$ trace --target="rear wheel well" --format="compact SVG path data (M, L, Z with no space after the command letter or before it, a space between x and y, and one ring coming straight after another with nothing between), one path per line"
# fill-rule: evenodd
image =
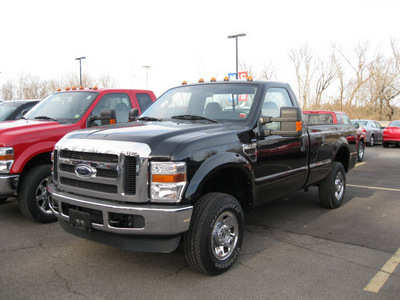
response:
M232 167L219 170L208 177L202 185L200 190L200 194L203 195L207 193L216 192L228 194L233 196L238 200L242 207L243 211L248 212L251 210L252 196L252 191L250 179L248 177L243 171L237 168Z
M348 149L344 147L341 147L337 153L335 157L334 161L339 162L342 164L346 172L346 174L349 170L350 154Z

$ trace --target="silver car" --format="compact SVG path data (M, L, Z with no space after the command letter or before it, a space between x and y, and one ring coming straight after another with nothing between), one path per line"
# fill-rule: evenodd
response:
M368 145L372 147L373 146L377 143L382 143L383 139L383 133L384 127L377 122L378 121L370 120L352 120L351 122L356 125L356 127L360 129L365 132L366 135L365 140L367 144Z

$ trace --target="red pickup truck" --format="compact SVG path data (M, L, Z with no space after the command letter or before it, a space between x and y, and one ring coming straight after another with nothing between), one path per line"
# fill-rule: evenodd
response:
M305 123L310 125L325 124L336 124L342 126L352 126L352 122L346 113L342 112L334 111L303 111L303 115ZM357 146L357 161L361 161L364 159L365 151L365 132L361 130L356 127L357 135L356 148ZM352 136L347 139L354 139L354 137ZM354 142L349 140L349 143Z
M20 120L0 122L0 203L4 202L11 196L16 194L20 210L26 216L38 222L46 223L56 221L56 217L52 213L49 206L46 188L51 175L51 154L55 145L66 133L80 129L101 126L101 111L106 109L115 111L116 123L128 122L130 109L138 109L139 114L147 108L156 98L153 92L148 90L80 88L65 89L67 90L57 92L48 96L31 110Z

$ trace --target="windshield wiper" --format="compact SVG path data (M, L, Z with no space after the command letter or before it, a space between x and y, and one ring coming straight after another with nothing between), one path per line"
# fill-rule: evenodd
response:
M187 114L183 115L179 115L170 117L173 119L188 120L206 120L214 123L218 123L218 121L212 119L197 115L190 115Z
M47 120L58 121L56 119L46 116L38 116L34 117L34 119L38 119Z
M161 121L163 120L158 118L152 117L141 117L136 120L145 121Z

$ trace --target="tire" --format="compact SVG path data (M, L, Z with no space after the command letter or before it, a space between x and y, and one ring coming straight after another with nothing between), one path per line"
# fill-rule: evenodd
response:
M374 135L371 135L369 143L369 146L372 147L376 144L375 143Z
M363 141L359 141L357 151L357 161L361 162L362 160L363 162L365 151L365 146Z
M384 142L383 144L383 148L388 148L389 147L389 143Z
M333 162L332 169L328 176L319 184L319 198L321 206L327 208L336 208L340 207L343 202L344 196L345 195L346 181L345 171L343 165L338 162Z
M219 193L210 193L201 197L195 204L189 231L185 233L183 240L183 246L185 257L190 267L194 270L210 275L218 275L230 269L236 260L240 251L243 238L244 216L242 209L238 201L231 195Z
M23 215L39 223L48 223L56 221L57 219L50 210L48 197L46 188L51 176L51 165L39 165L29 170L22 178L18 188L17 196L19 207Z
M0 204L4 203L8 198L0 198Z

